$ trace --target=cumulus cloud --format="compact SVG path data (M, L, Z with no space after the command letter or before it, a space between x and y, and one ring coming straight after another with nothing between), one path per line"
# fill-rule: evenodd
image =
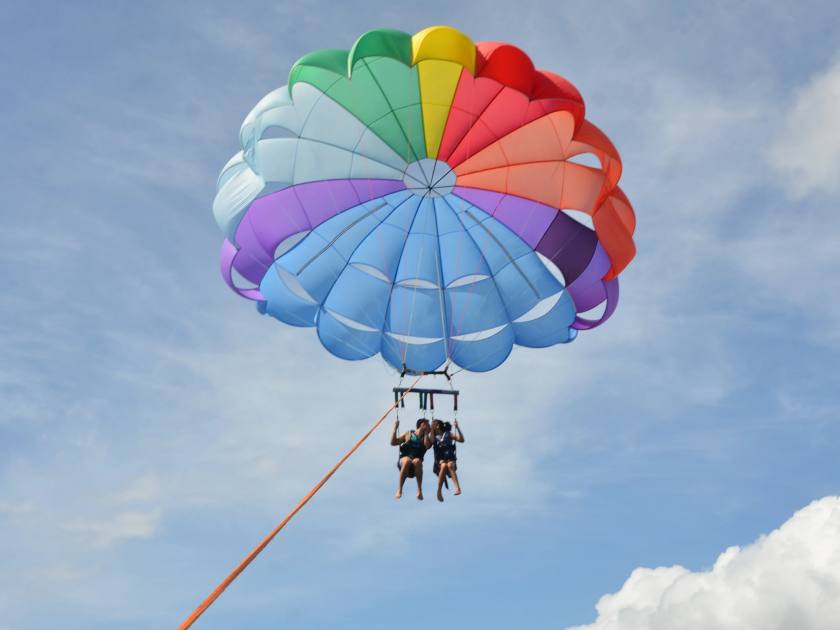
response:
M832 496L816 501L798 512L778 529L743 548L731 547L722 553L710 570L694 572L679 566L635 569L618 592L603 596L596 606L598 617L593 624L575 627L568 630L828 630L840 627L840 497Z
M836 115L840 104L840 56L825 72L816 76L800 91L787 115L784 128L772 147L770 158L771 163L784 178L784 183L794 196L800 197L813 192L822 191L832 193L840 193L840 118Z

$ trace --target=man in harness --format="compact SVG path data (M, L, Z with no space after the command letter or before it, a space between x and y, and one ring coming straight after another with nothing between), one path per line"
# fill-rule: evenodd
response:
M391 446L399 446L399 457L397 465L400 472L398 489L395 496L399 500L402 496L402 491L406 478L415 477L417 481L417 500L423 500L422 483L423 472L422 464L425 453L433 445L433 438L429 421L425 419L419 419L416 423L416 429L404 433L398 436L399 420L395 421L390 442Z

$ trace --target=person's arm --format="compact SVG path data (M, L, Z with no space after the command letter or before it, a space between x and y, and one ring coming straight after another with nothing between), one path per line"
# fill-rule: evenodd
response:
M434 440L434 433L430 426L426 430L424 437L423 442L426 449L428 449L432 447Z
M457 420L453 421L453 425L456 430L456 435L452 438L456 441L460 443L464 443L465 439Z
M390 446L399 446L402 440L397 438L397 433L399 426L399 420L396 420L392 431L390 442Z

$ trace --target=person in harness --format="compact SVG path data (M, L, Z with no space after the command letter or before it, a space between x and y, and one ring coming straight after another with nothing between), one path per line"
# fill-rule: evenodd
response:
M438 477L437 500L443 502L442 488L448 475L453 480L454 488L454 495L461 495L461 489L457 475L457 467L456 442L464 443L464 437L456 419L454 423L454 433L452 424L435 419L432 423L432 430L434 437L433 445L434 449L435 462L433 471Z
M403 487L406 478L415 477L417 481L417 500L423 500L422 483L423 472L422 464L425 453L433 444L432 430L427 419L419 419L416 423L416 429L404 433L398 436L399 420L395 421L390 442L391 446L399 446L399 454L397 466L400 472L398 489L395 495L397 499L401 499Z

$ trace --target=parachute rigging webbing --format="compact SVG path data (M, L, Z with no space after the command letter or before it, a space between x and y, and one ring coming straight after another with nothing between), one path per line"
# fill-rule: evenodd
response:
M335 465L303 498L295 507L239 564L193 612L178 628L178 630L187 630L215 601L226 589L264 549L286 525L326 483L332 476L383 422L386 418L425 376L421 374L406 390L399 399L392 404L386 411L356 443Z

